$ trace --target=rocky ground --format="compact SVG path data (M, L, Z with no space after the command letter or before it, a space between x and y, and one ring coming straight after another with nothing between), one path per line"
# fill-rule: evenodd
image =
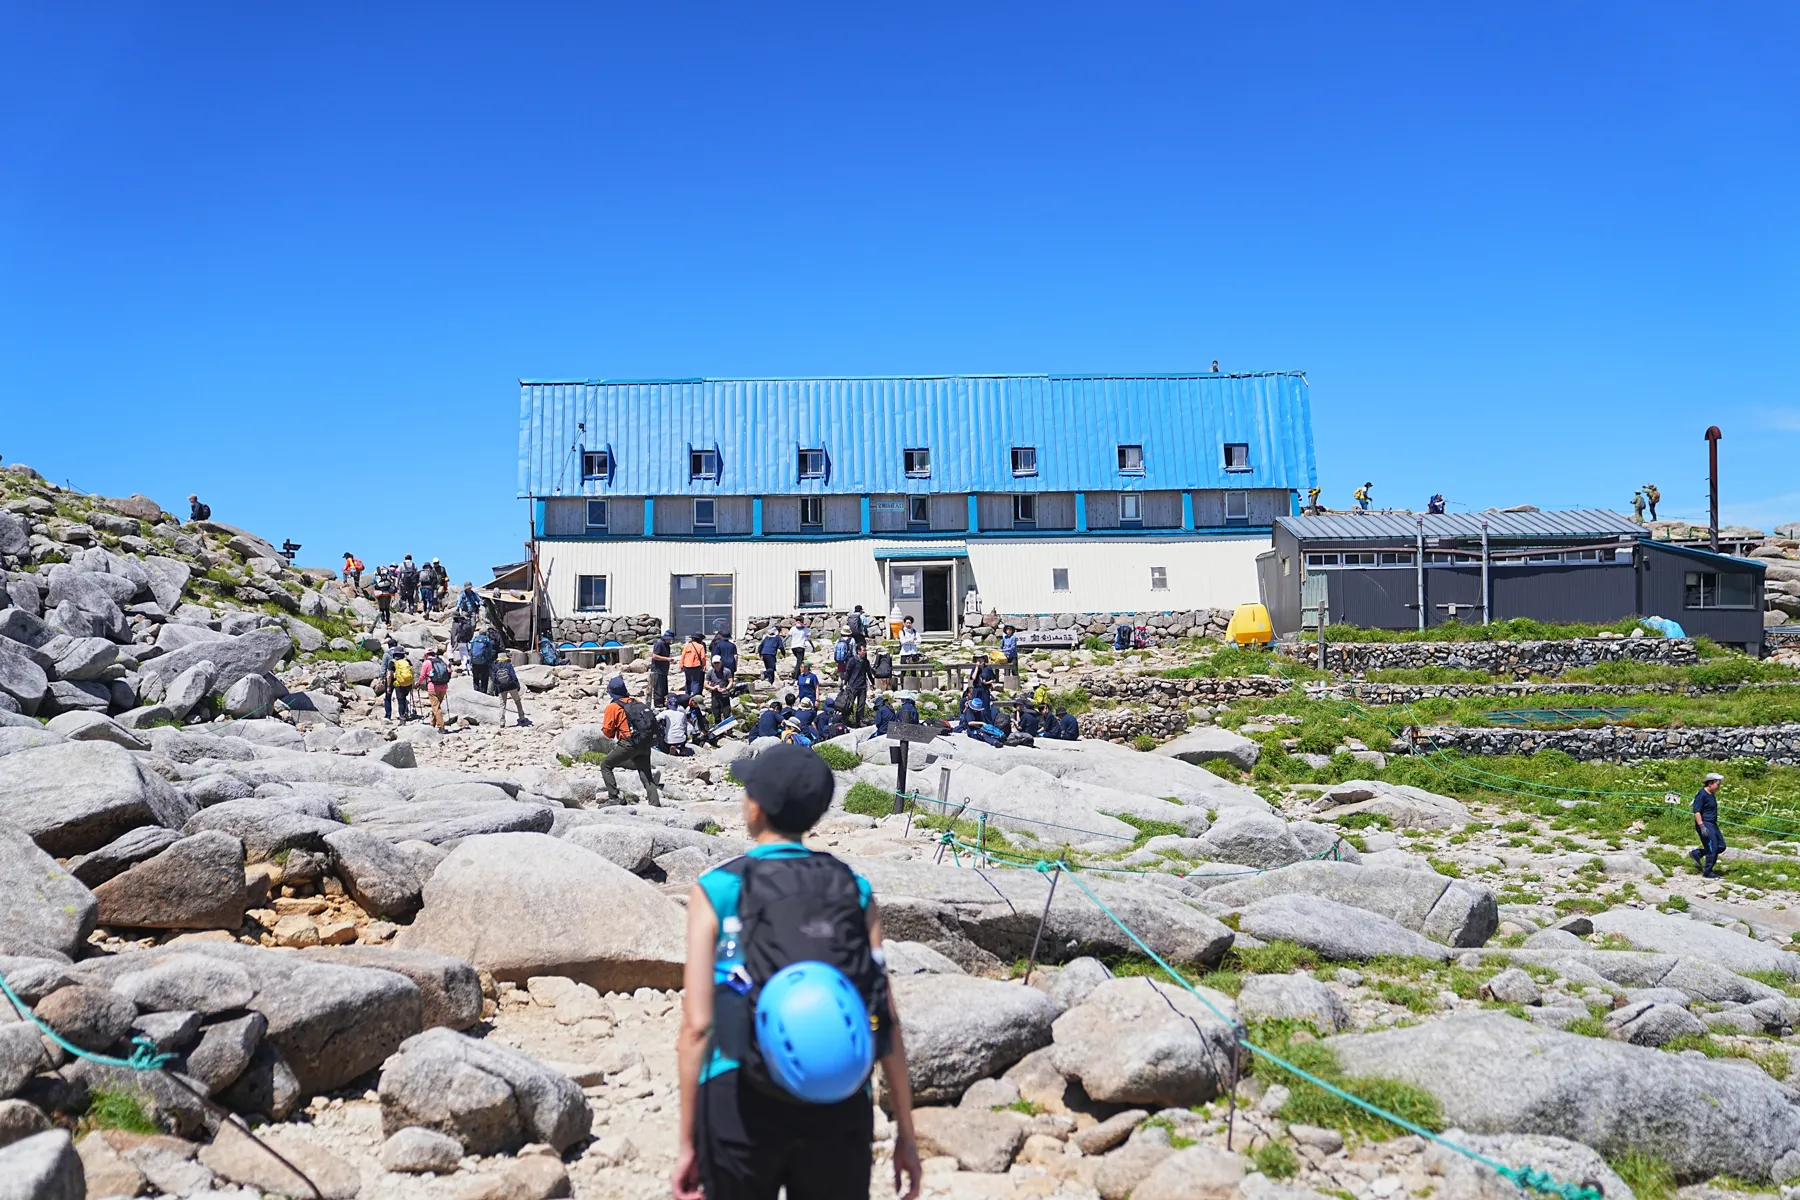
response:
M264 555L248 534L176 527L142 505L133 531L94 522L111 508L14 475L0 634L0 971L23 1009L0 1008L0 1197L312 1195L232 1124L161 1074L93 1063L41 1037L25 1010L80 1049L115 1057L146 1038L190 1086L244 1119L328 1196L457 1200L664 1195L675 1149L675 1042L686 891L700 872L742 851L744 831L727 769L742 743L659 764L665 805L605 804L596 768L602 672L524 667L531 727L500 726L496 704L456 681L448 732L383 718L367 648L389 632L414 650L443 639L442 624L407 618L376 632L367 602ZM1466 1157L1367 1116L1239 1045L1236 1035L1493 1159L1628 1198L1777 1188L1800 1176L1795 1038L1800 972L1784 890L1691 875L1656 823L1586 829L1560 805L1445 795L1381 778L1394 747L1340 746L1371 778L1295 785L1250 774L1283 721L1209 725L1236 697L1274 694L1270 679L1182 680L1163 704L1186 732L1148 752L1101 739L998 750L954 735L910 750L914 784L937 801L893 817L889 744L855 732L825 751L839 778L838 804L810 839L868 876L883 907L932 1197L1498 1198L1517 1189ZM1031 663L1058 693L1113 699L1124 714L1210 650L1190 644L1126 657L1078 650ZM1738 838L1725 866L1784 882L1790 844ZM884 1194L893 1127L878 1116L876 1196ZM1040 859L1082 864L1081 886L1026 868ZM1162 976L1126 927L1196 988ZM1025 976L1042 913L1040 963Z

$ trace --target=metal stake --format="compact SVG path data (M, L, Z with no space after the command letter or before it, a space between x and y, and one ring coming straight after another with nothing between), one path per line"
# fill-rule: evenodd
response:
M1043 911L1040 917L1040 923L1036 933L1028 961L1028 966L1023 982L1028 986L1039 950L1045 926L1062 869L1060 862L1052 874L1052 880Z

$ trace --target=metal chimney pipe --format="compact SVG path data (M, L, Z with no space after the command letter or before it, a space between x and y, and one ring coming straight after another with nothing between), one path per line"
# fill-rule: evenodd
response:
M1416 574L1418 617L1418 627L1422 632L1427 626L1426 593L1424 565L1424 553L1425 543L1422 517L1417 517L1416 522L1417 533L1416 552Z
M1723 436L1718 426L1709 426L1704 435L1709 447L1710 546L1713 552L1719 552L1718 458L1718 443Z
M1491 602L1489 528L1488 522L1484 519L1481 523L1482 553L1481 570L1483 626L1491 623Z

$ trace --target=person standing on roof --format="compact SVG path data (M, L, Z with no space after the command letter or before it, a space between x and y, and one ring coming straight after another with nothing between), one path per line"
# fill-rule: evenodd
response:
M651 685L651 702L654 707L660 708L667 703L669 692L669 672L675 658L672 631L665 628L652 643L649 652L649 673Z
M1367 512L1370 508L1372 496L1372 482L1366 482L1352 494L1360 512Z
M1307 491L1307 498L1306 511L1312 515L1319 515L1323 511L1320 502L1321 488L1312 485Z
M1446 501L1441 493L1436 493L1428 500L1427 515L1443 515L1446 511Z
M1644 484L1644 495L1648 505L1650 521L1657 520L1657 507L1662 497L1659 489L1654 483Z
M1642 490L1635 491L1630 505L1633 512L1633 520L1639 524L1643 524L1646 505Z
M648 707L630 696L623 676L614 676L608 683L609 703L602 715L602 735L615 743L602 761L600 769L610 804L622 804L623 798L613 768L623 766L636 770L643 785L647 804L660 807L660 796L652 770L651 751L660 736L660 723Z
M350 552L344 552L343 578L344 582L350 585L353 593L360 593L360 577L364 569L364 564Z
M1718 827L1718 794L1724 777L1717 773L1708 773L1704 778L1702 789L1695 795L1692 805L1694 821L1701 846L1689 852L1689 856L1701 870L1704 878L1716 878L1720 873L1715 870L1717 859L1727 847Z
M707 659L703 635L694 632L683 646L679 662L684 674L685 690L689 698L703 693Z

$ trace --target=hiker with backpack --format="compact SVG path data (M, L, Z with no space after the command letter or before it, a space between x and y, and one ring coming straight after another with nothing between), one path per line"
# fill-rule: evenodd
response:
M419 571L410 554L406 554L402 560L396 576L401 604L405 611L411 613L416 611L420 576Z
M833 650L834 669L841 688L848 664L855 656L857 647L850 633L845 633L834 643Z
M727 676L728 682L734 681L739 666L737 645L724 630L720 630L714 637L708 647L709 659L720 661Z
M858 649L865 649L870 627L870 619L865 613L862 605L856 605L848 619L850 636Z
M814 735L818 741L826 741L849 732L835 700L827 700L818 710L814 718L813 727Z
M658 707L666 705L669 695L669 670L674 661L673 632L665 628L652 643L649 652L649 671L652 704Z
M420 607L424 614L429 615L433 612L438 594L438 584L437 569L434 562L426 564L420 571L418 584Z
M776 626L771 625L765 633L758 645L758 654L763 664L763 682L771 686L775 681L778 659L783 648L783 640Z
M481 612L482 605L481 600L475 591L471 581L465 581L456 603L456 610L460 613L468 613L472 618Z
M813 698L802 696L798 702L792 719L796 721L801 730L811 736L816 732L815 722L818 714Z
M211 510L209 506L201 502L196 495L191 494L188 498L190 503L190 520L195 523L210 520L211 516Z
M469 654L469 645L474 633L474 616L458 610L452 617L449 628L449 659L452 666L467 669Z
M383 566L377 565L373 583L375 596L379 607L380 621L391 626L392 622L392 603L397 592L396 574L397 566L393 564Z
M878 691L887 692L893 690L893 660L884 643L878 642L873 653L869 658L870 670L874 688Z
M509 699L515 707L517 712L516 727L527 727L531 725L523 710L521 684L515 668L509 656L503 654L498 656L490 669L490 691L500 700L500 726L504 727L506 709Z
M801 839L829 809L834 781L829 767L809 750L781 745L731 766L744 788L743 812L752 847L747 854L703 874L689 893L682 1025L677 1046L681 1092L680 1134L672 1181L676 1200L764 1200L784 1189L794 1199L868 1197L871 1187L873 1116L870 1074L880 1063L895 1131L893 1176L902 1200L917 1198L923 1174L913 1126L910 1079L903 1038L888 987L880 915L868 883L831 855L808 850Z
M415 682L415 672L405 649L399 646L394 638L388 637L382 661L382 669L385 686L383 694L384 719L393 720L394 703L397 699L402 724L411 719L409 704L410 691Z
M700 633L693 633L685 642L680 653L679 664L684 674L685 692L690 697L701 695L704 690L704 679L707 661L704 639Z
M661 732L661 724L647 706L630 696L623 676L614 676L608 683L609 703L602 715L602 735L615 743L599 767L610 805L623 803L623 797L614 774L614 767L624 766L636 770L644 787L646 803L660 807L660 796L653 772L651 754Z
M431 711L431 724L433 728L442 731L445 727L443 712L443 701L448 689L452 673L448 661L434 648L429 648L425 652L419 671L420 678L423 682Z
M469 658L471 678L476 691L485 694L489 692L491 670L499 656L500 644L499 637L491 630L485 629L474 635L469 645Z
M354 595L360 593L360 577L364 570L364 563L350 552L344 552L343 575L344 583L349 584Z

